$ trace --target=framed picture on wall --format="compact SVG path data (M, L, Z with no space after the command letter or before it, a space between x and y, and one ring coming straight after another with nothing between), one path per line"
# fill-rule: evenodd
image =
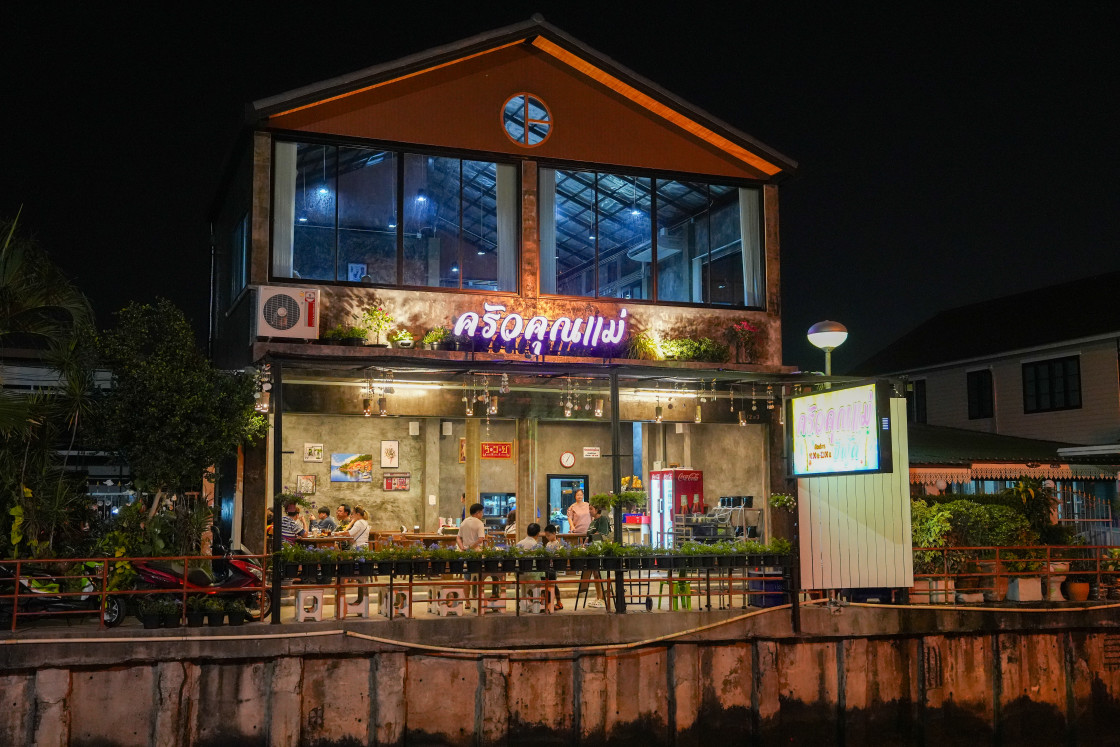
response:
M317 485L317 475L298 475L296 479L296 492L305 495L315 494Z
M459 440L458 463L464 464L466 460L466 439L461 437Z
M372 473L373 455L369 454L338 453L331 455L331 463L330 482L372 482Z
M381 441L381 468L386 469L395 469L399 467L399 442L395 440L390 441Z
M350 282L362 282L362 278L367 275L367 265L363 263L348 263L348 267L347 280Z
M303 461L321 463L324 461L324 447L322 443L304 443L303 448Z

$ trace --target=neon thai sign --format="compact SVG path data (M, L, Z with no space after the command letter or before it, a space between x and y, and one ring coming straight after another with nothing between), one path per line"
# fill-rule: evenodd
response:
M501 344L513 344L521 337L533 355L540 355L546 343L554 350L563 345L591 349L596 347L617 345L625 336L627 311L622 308L617 319L606 320L603 316L594 315L574 318L562 317L550 320L543 316L533 316L527 320L518 313L506 314L506 306L499 304L484 303L484 313L480 316L477 312L469 311L459 316L454 325L453 334L483 339Z

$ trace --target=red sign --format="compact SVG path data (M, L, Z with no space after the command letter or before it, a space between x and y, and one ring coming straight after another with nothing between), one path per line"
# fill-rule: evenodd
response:
M512 442L481 442L480 447L481 450L480 455L482 459L512 459Z

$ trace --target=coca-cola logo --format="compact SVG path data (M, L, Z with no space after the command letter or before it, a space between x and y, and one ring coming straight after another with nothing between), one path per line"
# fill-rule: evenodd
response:
M685 473L680 473L677 478L680 481L699 481L701 478L701 472L687 472Z

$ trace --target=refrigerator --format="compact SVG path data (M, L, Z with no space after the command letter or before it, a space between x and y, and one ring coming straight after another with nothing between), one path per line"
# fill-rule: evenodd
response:
M703 492L703 472L699 470L681 469L652 470L649 477L652 545L656 547L672 547L674 517L679 514L706 513Z

